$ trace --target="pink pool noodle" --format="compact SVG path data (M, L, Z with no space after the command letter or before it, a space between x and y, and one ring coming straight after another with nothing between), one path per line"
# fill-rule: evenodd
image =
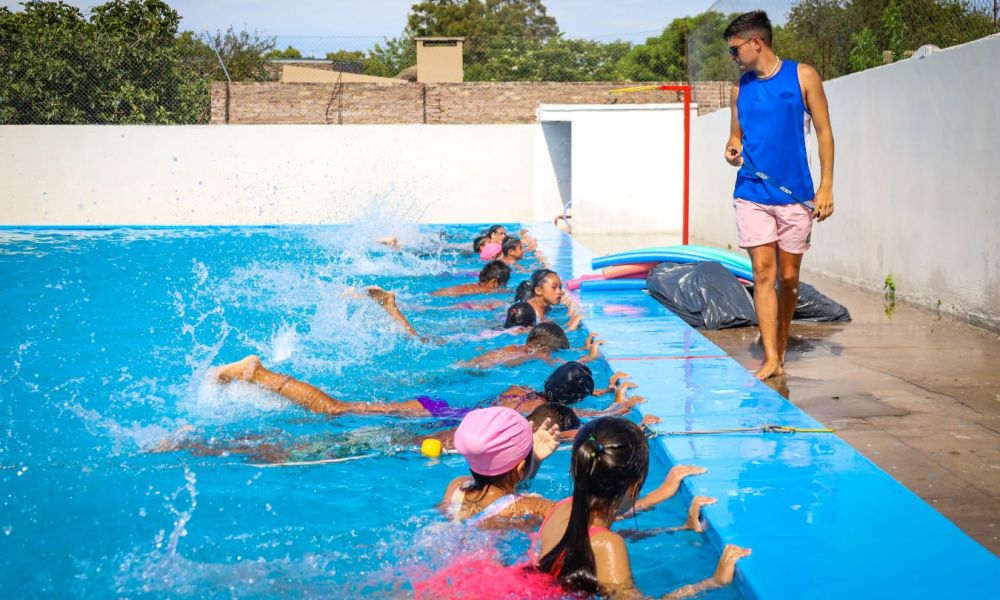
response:
M604 279L615 279L624 277L630 275L635 275L640 274L644 276L659 263L653 262L646 262L648 263L626 264L613 266L602 269Z
M646 263L626 264L609 267L604 268L601 274L586 274L566 282L567 289L571 291L575 291L579 289L582 281L593 280L604 280L624 278L634 279L637 278L645 278L649 271L658 263L654 262L648 262Z

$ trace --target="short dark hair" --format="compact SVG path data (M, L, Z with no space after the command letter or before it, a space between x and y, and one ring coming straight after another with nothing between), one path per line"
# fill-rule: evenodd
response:
M497 232L501 229L507 230L506 229L506 227L502 225L496 224L497 225L493 225L487 230L486 234L487 236L491 236Z
M502 245L502 254L505 256L517 248L521 244L521 240L516 237L509 237L505 239Z
M756 37L761 39L768 47L772 47L772 26L766 11L758 10L743 14L734 19L727 27L723 33L723 38L727 40L733 37L739 37L745 40L749 40Z
M511 273L510 267L501 261L497 260L493 260L485 265L479 274L479 283L486 283L491 280L496 280L499 287L505 287L509 280Z
M517 302L507 309L504 325L504 329L515 327L530 327L535 325L537 321L537 316L536 312L532 306L526 302Z
M536 427L540 427L546 418L551 419L552 422L558 425L560 429L564 431L578 429L581 424L580 420L575 411L566 405L550 402L544 402L535 408L526 418Z
M550 349L554 351L559 350L565 350L569 348L569 341L563 329L556 323L549 321L545 321L534 326L529 333L526 344Z

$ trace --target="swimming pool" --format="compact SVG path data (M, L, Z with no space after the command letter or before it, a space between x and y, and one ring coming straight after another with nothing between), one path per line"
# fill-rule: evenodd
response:
M310 381L337 397L361 400L404 399L431 392L458 405L473 405L513 384L539 385L551 369L540 363L480 373L454 367L454 363L509 341L470 335L498 325L497 313L441 310L455 300L426 297L428 290L468 281L482 263L457 251L479 228L394 226L408 250L396 253L372 243L385 225L259 228L182 228L0 229L0 303L5 359L0 366L4 436L0 446L0 570L9 596L236 596L405 596L410 584L467 551L497 543L511 562L525 551L525 535L493 536L445 526L435 507L448 480L467 471L460 456L431 462L398 443L401 428L418 433L441 422L345 416L333 419L310 414L254 386L206 384L209 367L255 352L267 365ZM337 455L379 454L373 458L307 467L257 468L241 456L196 456L189 452L148 452L187 425L203 440L259 439L290 443L338 440ZM640 590L658 595L711 573L718 555L705 537L685 531L632 543L633 568ZM411 341L373 302L344 293L344 289L376 284L393 291L417 330L441 339ZM569 495L568 454L562 451L548 461L531 488L554 499ZM638 518L642 528L680 524L685 508L680 497ZM668 469L655 452L647 482L658 484ZM733 587L710 597L739 597ZM608 378L607 365L598 365L596 379ZM586 333L580 330L570 338L579 347Z

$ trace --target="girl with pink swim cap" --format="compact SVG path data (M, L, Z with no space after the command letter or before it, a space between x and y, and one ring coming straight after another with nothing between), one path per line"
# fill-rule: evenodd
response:
M454 444L457 451L465 457L471 472L471 477L460 477L453 480L446 489L441 506L453 521L473 524L488 528L521 527L534 527L553 506L553 502L535 494L520 494L517 489L521 483L533 477L540 463L553 453L558 446L559 427L546 419L534 433L528 420L512 409L503 407L491 407L470 412L462 421L455 433Z

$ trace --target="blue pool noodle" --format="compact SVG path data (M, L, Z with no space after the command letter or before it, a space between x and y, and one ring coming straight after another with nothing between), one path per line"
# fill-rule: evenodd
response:
M748 259L739 256L719 249L696 246L668 246L670 247L649 248L614 254L596 258L592 262L592 268L596 269L623 264L628 264L646 262L675 262L684 264L688 263L708 261L720 262L730 273L737 277L752 281L753 277L752 268Z

